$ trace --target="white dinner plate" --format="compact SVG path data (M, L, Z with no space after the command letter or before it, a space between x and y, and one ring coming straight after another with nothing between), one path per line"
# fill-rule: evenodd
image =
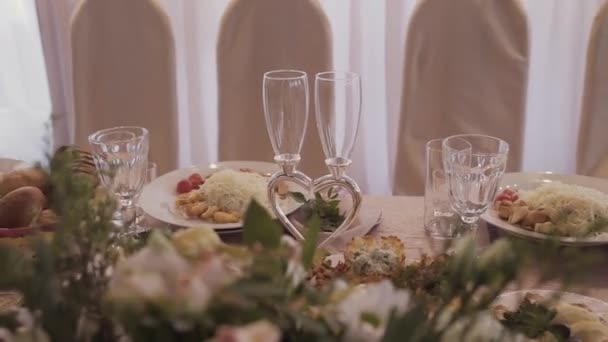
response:
M603 179L578 175L568 175L556 174L548 172L521 172L517 173L509 173L505 174L501 182L500 191L507 186L514 189L532 190L544 183L548 183L558 181L567 184L572 184L595 189L604 193L608 194L608 181ZM557 239L562 245L577 246L592 246L608 244L608 232L604 232L592 236L579 238L571 237L556 237L543 234L532 231L510 224L506 221L500 218L495 210L491 207L480 217L486 222L510 234L525 238L540 240L552 238Z
M539 295L548 300L556 299L560 302L571 304L582 304L586 306L599 316L605 319L608 319L608 303L598 299L574 293L546 290L523 290L519 291L514 291L505 293L497 297L494 303L496 305L503 305L510 310L516 309L528 293Z
M206 166L195 166L172 171L157 178L145 186L142 192L139 203L144 212L158 220L173 225L183 227L195 227L203 225L209 226L216 230L224 232L231 232L238 231L242 226L242 222L221 224L209 222L198 219L188 219L176 213L174 202L177 195L175 189L178 182L195 172L205 176L220 169L229 168L235 169L248 168L258 172L272 174L278 170L278 166L274 163L251 161L228 161ZM286 214L292 213L302 205L289 198L281 202L281 207Z

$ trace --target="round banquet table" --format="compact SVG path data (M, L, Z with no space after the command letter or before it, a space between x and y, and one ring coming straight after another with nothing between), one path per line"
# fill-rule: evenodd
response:
M387 235L393 235L398 237L404 242L407 258L416 259L423 253L430 254L441 249L440 242L434 241L425 235L423 227L423 210L424 206L423 197L387 196L364 196L366 210L381 210L383 219L379 227L373 231L372 235L382 236ZM598 265L597 269L589 269L590 277L583 282L575 283L565 291L574 292L603 300L608 302L608 246L604 247L586 247L587 251L591 248L599 250L606 256L607 265ZM484 223L480 223L477 235L478 249L480 250L496 239L502 236L495 228L488 228ZM518 289L528 289L534 282L534 270L525 271L523 284L518 285ZM540 288L549 289L560 289L560 283L544 283Z

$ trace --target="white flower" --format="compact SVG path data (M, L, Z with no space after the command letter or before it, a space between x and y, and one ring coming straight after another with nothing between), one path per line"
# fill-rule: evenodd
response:
M337 305L337 317L339 321L346 325L346 329L344 341L379 341L383 335L386 324L393 309L398 313L402 313L406 310L410 300L410 295L408 291L404 290L396 289L388 279L378 283L356 286L348 296ZM371 319L376 322L370 322Z
M223 244L223 243L215 231L211 228L207 226L190 228L178 231L172 235L172 240L173 244L178 252L184 256L190 258L196 258L202 254L216 251L217 247Z
M130 257L121 261L117 266L109 285L109 291L108 295L110 299L119 301L124 300L130 301L139 299L152 301L167 297L173 285L180 274L185 273L189 267L189 263L180 256L166 238L159 233L153 233L148 245Z
M13 334L9 330L4 328L0 328L0 341L5 342L48 342L51 340L48 336L43 330L37 329L26 331L18 331Z
M198 260L191 262L180 255L169 241L162 234L156 233L151 238L148 245L133 255L121 261L117 266L109 285L108 298L115 303L144 308L146 303L157 304L166 309L170 314L199 313L205 310L208 303L215 291L236 279L240 274L240 269L232 267L229 257L211 252L202 255Z
M242 326L223 326L218 328L214 337L210 342L278 342L281 337L281 333L277 327L267 321L262 320Z
M37 325L34 317L31 312L24 308L19 308L16 312L16 321L18 322L19 326L14 333L5 328L0 328L0 341L5 342L47 342L51 340L46 333Z
M9 342L14 342L15 340L14 336L13 335L8 329L4 328L0 328L0 341Z
M307 273L302 263L302 250L301 245L292 238L288 236L284 235L281 239L281 244L286 248L289 253L288 258L289 256L286 274L291 281L293 286L297 286L302 283L306 277Z
M187 310L193 312L199 312L204 309L214 292L235 280L240 273L229 267L229 262L223 256L216 254L210 254L193 266L187 274L183 274L178 281L177 297L182 300Z
M207 285L200 277L196 277L188 279L187 283L183 281L180 282L181 288L178 288L178 293L176 299L181 302L185 311L194 313L201 312L205 309L213 293L211 289Z

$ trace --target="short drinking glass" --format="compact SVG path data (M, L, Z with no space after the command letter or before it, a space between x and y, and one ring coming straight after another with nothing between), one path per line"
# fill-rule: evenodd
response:
M452 209L459 214L464 222L472 224L476 222L481 214L486 211L493 201L506 166L509 149L508 143L500 139L490 136L470 134L452 136L443 140L442 147L444 167L447 173L449 198Z
M448 196L448 185L447 176L444 169L442 154L442 143L443 139L436 139L429 141L426 145L425 191L424 194L424 227L427 234L434 238L443 239L455 238L468 230L468 225L464 223L459 215L452 210Z
M143 188L145 182L148 163L149 139L147 129L140 127L116 127L98 131L88 136L97 169L100 176L101 184L110 190L115 196L118 202L118 209L114 217L118 224L127 227L133 223L136 215L135 202Z

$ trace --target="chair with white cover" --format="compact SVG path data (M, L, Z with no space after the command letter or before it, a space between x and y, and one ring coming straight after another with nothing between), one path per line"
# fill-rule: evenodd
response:
M412 15L407 36L405 65L393 193L398 194L423 195L424 189L425 145L427 141L452 135L472 133L489 135L505 139L510 145L508 170L519 170L521 162L528 64L529 60L527 19L518 0L421 0Z
M222 20L217 48L218 80L219 160L253 160L272 161L273 151L266 130L262 98L262 87L263 75L266 71L281 69L293 69L306 71L309 77L310 99L309 121L302 152L302 161L299 168L311 176L318 176L327 172L324 162L324 157L314 118L314 77L316 73L329 70L331 65L331 52L329 23L317 0L234 0L229 6Z
M597 14L593 24L587 54L586 72L580 125L577 150L577 173L597 177L608 178L608 135L606 131L608 123L608 3L606 3Z
M176 168L178 155L177 114L175 83L175 71L174 42L168 17L154 0L84 0L77 9L71 23L71 36L75 107L75 136L77 145L88 146L87 138L89 134L100 129L118 126L141 126L149 129L150 145L150 160L157 162L160 174Z

